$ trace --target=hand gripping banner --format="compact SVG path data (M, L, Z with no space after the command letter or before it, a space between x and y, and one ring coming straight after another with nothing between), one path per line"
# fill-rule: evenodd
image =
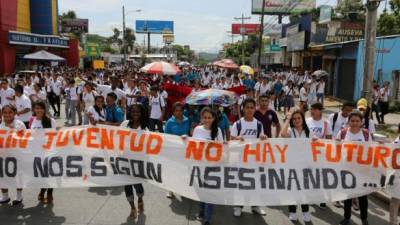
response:
M103 126L64 128L60 130L29 130L17 132L12 130L0 130L0 188L59 188L82 187L117 186L145 182L194 200L225 205L287 205L305 203L333 202L356 197L384 189L394 196L400 197L399 190L400 147L390 144L339 142L324 140L313 141L309 139L269 139L265 141L253 140L244 142L232 141L227 144L201 141L192 139L182 140L181 137L157 133L143 132L115 127Z

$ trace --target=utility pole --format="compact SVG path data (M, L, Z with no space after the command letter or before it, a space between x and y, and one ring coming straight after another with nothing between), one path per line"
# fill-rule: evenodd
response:
M245 17L243 13L241 17L236 17L233 19L237 20L241 20L241 25L240 32L242 36L242 65L246 64L245 63L245 48L244 50L245 46L244 45L245 33L244 20L248 20L252 18L250 17Z
M125 65L126 61L126 57L125 44L125 32L126 28L125 21L125 10L124 6L122 6L122 10L123 22L122 39L122 44L123 58L123 62Z
M375 45L376 41L377 25L377 11L381 0L367 0L366 7L367 12L366 17L366 21L364 46L365 50L364 63L364 74L363 85L363 97L368 100L368 104L372 104L372 96L371 92L374 78L374 73L375 57L376 49Z
M261 72L261 57L263 45L263 41L264 25L264 21L265 5L265 0L263 0L262 10L261 19L260 28L259 41L258 58L258 67L260 70Z

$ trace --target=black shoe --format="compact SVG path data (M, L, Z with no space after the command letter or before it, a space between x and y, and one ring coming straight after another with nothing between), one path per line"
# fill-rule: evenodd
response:
M203 225L210 225L210 222L206 221L207 222L203 222Z
M342 220L339 224L340 225L350 225L350 219L346 219Z
M21 204L23 201L23 199L19 200L21 201L15 200L12 201L12 205L15 206Z
M8 204L10 202L10 198L7 199L2 201L1 200L0 204Z
M369 220L366 219L362 220L362 225L369 225L368 221Z
M320 203L319 207L322 209L326 209L327 207L326 203Z

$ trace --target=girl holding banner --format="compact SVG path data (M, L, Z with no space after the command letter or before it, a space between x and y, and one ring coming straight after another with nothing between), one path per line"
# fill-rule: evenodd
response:
M25 130L26 128L25 124L21 121L16 119L17 111L16 107L12 105L4 105L2 109L2 113L3 119L0 125L0 129L14 129L18 131L21 130ZM8 194L8 189L1 189L2 195L0 199L0 204L6 204L10 202L10 198ZM16 199L12 202L12 205L17 205L21 204L23 200L22 193L22 189L17 189Z
M210 140L222 142L224 141L221 129L218 126L218 120L217 115L210 107L205 107L201 112L201 124L194 129L192 137L196 139L203 140ZM200 210L199 214L196 218L203 220L203 225L209 225L211 220L212 215L214 210L214 205L212 204L200 202Z
M314 137L312 132L307 125L305 118L305 116L303 112L294 108L293 108L287 113L285 122L282 129L281 136L285 138L310 138ZM303 216L303 222L307 223L311 222L311 215L309 211L309 206L310 205L306 204L301 205ZM289 208L289 220L293 221L297 221L297 206L291 205Z
M30 129L47 129L49 128L55 130L56 128L56 122L53 118L49 118L46 114L46 105L43 101L38 101L33 104L33 108L35 117L32 117L30 121ZM42 188L39 194L38 195L38 200L41 202L48 203L52 203L53 201L53 189L51 188L48 189ZM46 190L47 192L47 198L45 198Z
M349 115L348 122L348 128L342 129L338 134L336 138L338 140L348 141L367 142L372 141L371 133L367 129L363 128L363 121L364 117L362 113L358 110L353 112ZM360 210L360 217L363 225L368 225L368 219L367 221L368 213L368 200L367 195L363 195L365 196L358 197L358 201ZM352 199L348 199L344 201L344 220L340 221L340 225L349 225L350 223L351 213Z
M135 105L131 105L127 111L131 113L129 116L130 120L126 120L122 122L121 127L126 128L134 129L140 131L149 131L149 119L147 115L147 110L141 105L133 104ZM130 216L135 219L137 216L138 212L141 213L144 211L144 204L143 200L144 192L143 184L139 183L137 184L124 186L126 197L131 207L131 212ZM134 199L134 195L133 188L134 188L138 197L138 210L136 209Z

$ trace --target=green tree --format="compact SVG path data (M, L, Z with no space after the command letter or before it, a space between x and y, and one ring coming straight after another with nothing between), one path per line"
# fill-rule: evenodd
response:
M377 30L378 36L391 35L400 33L400 0L391 0L390 3L390 11L384 11L380 16L378 20L378 28Z
M176 44L172 46L172 48L177 54L177 56L178 60L183 61L193 62L195 59L195 55L194 51L183 47L182 45Z
M365 21L365 9L362 0L342 0L336 8L335 11L339 18L346 20L357 21Z

